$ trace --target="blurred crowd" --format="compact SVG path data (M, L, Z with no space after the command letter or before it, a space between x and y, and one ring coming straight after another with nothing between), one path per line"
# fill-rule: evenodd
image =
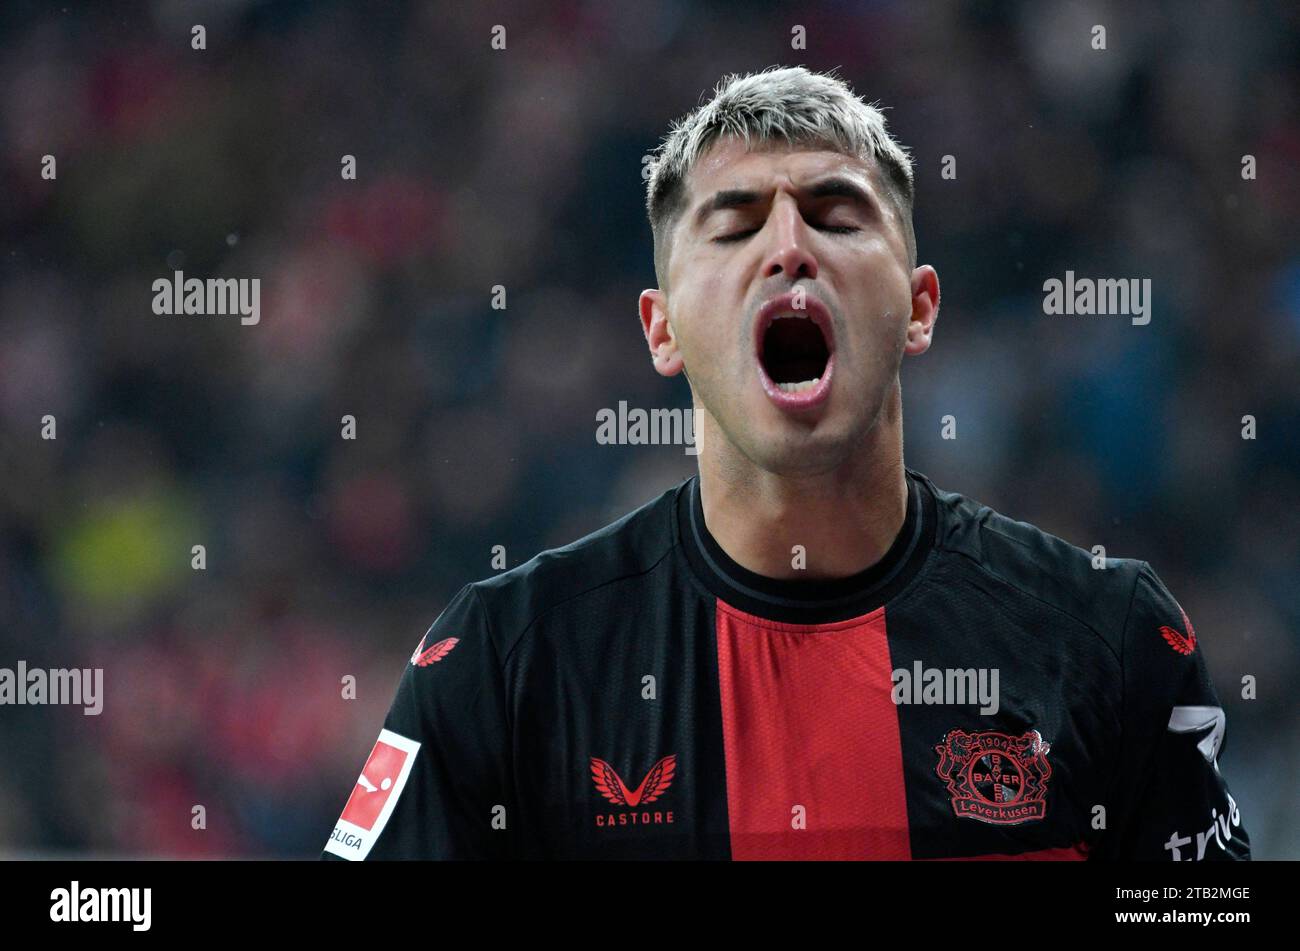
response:
M600 527L694 472L682 447L597 445L596 412L608 406L689 406L686 383L653 374L636 318L636 294L654 284L642 159L724 74L794 64L837 71L868 101L879 100L917 164L916 229L920 258L939 270L943 302L933 348L903 366L906 462L935 481L1085 547L1149 561L1192 617L1229 718L1223 767L1260 857L1299 857L1300 722L1296 721L1300 618L1300 16L1294 6L1016 4L579 2L363 4L163 1L76 6L9 3L0 12L0 231L0 666L104 667L104 709L0 706L0 855L315 857L354 783L410 652L460 586L492 574L492 546L504 546L509 566ZM155 316L150 284L179 270L196 277L260 278L262 319ZM1078 276L1152 279L1153 320L1044 315L1043 281ZM806 27L807 50L790 49L793 25ZM940 438L943 416L956 417L957 439ZM1107 48L1091 47L1100 8ZM1257 698L1242 699L1242 677L1257 678ZM192 48L193 24L205 25L206 49ZM343 416L356 417L356 439L341 438ZM494 25L505 25L506 49L491 48ZM43 156L55 156L56 178L41 177Z

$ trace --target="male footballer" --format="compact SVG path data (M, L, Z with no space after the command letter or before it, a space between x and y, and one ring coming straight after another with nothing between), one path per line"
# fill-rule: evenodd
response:
M935 269L915 262L912 161L887 131L883 116L835 77L792 67L725 79L708 102L674 124L651 164L647 201L659 287L642 292L638 313L655 371L688 378L696 422L699 474L590 536L460 590L413 652L382 730L325 848L327 858L474 858L1200 860L1249 859L1247 830L1218 765L1226 728L1195 630L1146 561L1105 559L948 490L903 464L900 361L929 349L941 298Z

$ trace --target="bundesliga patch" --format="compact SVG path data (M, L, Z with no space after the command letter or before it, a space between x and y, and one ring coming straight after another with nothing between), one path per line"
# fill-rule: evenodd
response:
M362 860L367 856L391 815L412 768L420 743L383 728L367 760L337 824L324 850L348 860Z
M1043 819L1046 811L1047 783L1052 771L1046 757L1051 748L1036 730L1015 737L995 731L971 733L953 729L935 749L941 759L935 771L946 783L955 815L994 824L1014 824Z

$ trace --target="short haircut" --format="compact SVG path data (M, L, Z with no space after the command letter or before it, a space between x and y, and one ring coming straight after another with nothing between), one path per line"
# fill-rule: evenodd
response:
M915 266L916 250L912 219L914 184L912 163L907 151L890 136L882 110L856 96L846 83L834 75L814 73L803 67L770 68L757 73L728 75L717 84L712 99L675 122L653 156L647 186L647 210L653 235L656 278L661 288L666 288L670 237L686 202L685 178L693 166L718 140L728 136L742 138L749 149L779 140L793 145L828 148L867 161L874 161L900 213L910 263Z

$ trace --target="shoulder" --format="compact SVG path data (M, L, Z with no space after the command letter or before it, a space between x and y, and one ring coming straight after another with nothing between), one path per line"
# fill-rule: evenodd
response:
M654 570L671 552L676 542L675 523L675 502L685 483L681 483L604 527L563 546L542 551L521 565L466 586L465 593L477 600L501 657L508 654L520 636L540 617L549 612L624 579L640 577Z
M1029 522L1015 520L967 496L936 487L927 477L914 472L934 493L937 512L935 548L957 558L966 569L997 580L1072 617L1095 631L1119 656L1126 622L1137 598L1154 589L1164 590L1148 564L1140 559L1105 557L1073 544Z

